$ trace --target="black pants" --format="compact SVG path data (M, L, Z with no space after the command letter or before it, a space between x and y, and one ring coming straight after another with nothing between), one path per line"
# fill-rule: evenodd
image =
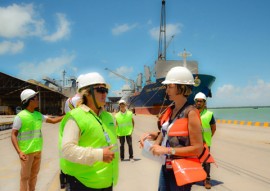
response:
M79 180L72 176L66 175L67 180L67 184L66 191L113 191L113 187L111 186L107 188L103 188L99 189L89 188L82 184Z
M132 140L132 136L130 135L126 136L119 136L120 144L120 156L123 161L124 157L124 153L125 155L124 148L125 140L126 138L127 142L129 150L129 157L130 159L133 158L133 153Z
M60 180L61 188L64 188L66 183L66 176L61 170L60 175Z
M203 163L203 165L202 165L207 175L207 179L210 179L210 167L211 163ZM208 147L209 149L209 153L210 151L210 147Z

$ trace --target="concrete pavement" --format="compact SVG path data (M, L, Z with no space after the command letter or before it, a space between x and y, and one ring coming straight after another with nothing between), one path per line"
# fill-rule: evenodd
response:
M248 126L244 126L224 124L218 124L216 133L213 139L213 144L211 151L217 162L218 168L212 165L211 171L213 186L211 190L226 191L250 191L255 190L262 191L266 191L270 190L270 165L269 161L270 155L270 128ZM114 187L114 191L156 191L158 186L158 179L160 167L159 163L151 160L142 156L141 151L137 142L141 134L144 132L156 130L156 120L154 116L143 116L137 115L135 118L135 129L133 135L133 145L135 162L126 161L120 162L120 175L118 184ZM58 124L48 124L44 123L43 131L44 141L44 147L42 155L42 162L36 189L38 191L60 191L59 180L59 161L57 145L58 137ZM1 158L0 173L0 191L12 191L19 190L20 166L18 156L13 147L10 140L10 130L0 132L0 154ZM205 190L201 183L197 183L192 188L193 191ZM127 145L126 147L126 158L128 158Z

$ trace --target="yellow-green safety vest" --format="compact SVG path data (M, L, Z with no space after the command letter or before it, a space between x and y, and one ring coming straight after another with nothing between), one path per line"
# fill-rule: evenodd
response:
M99 189L109 187L117 184L118 178L118 170L119 152L115 152L115 157L111 163L107 163L100 161L95 162L92 166L82 164L74 163L65 159L61 157L62 141L63 133L65 125L69 119L74 119L80 129L80 136L78 146L85 147L99 148L103 148L113 144L117 144L117 139L114 122L112 115L104 110L98 117L94 112L87 112L79 107L74 109L67 113L63 120L61 121L59 135L60 166L61 170L66 174L76 177L79 181L87 187L92 188ZM108 134L111 142L107 143L103 130Z
M42 124L42 115L41 113L37 111L31 112L25 109L26 110L24 110L17 114L20 118L22 123L21 128L19 129L17 138L19 147L21 151L25 154L28 154L40 151L42 150L43 142L42 134L41 130Z
M203 129L202 133L203 131L203 135L204 143L205 141L208 146L211 146L212 138L212 132L210 124L211 118L212 120L213 112L209 111L205 109L206 110L204 110L200 113L201 117L202 127Z
M133 113L130 111L128 110L124 113L123 114L120 110L115 116L118 125L117 128L117 135L120 136L124 136L131 135L133 130L133 125L132 121Z

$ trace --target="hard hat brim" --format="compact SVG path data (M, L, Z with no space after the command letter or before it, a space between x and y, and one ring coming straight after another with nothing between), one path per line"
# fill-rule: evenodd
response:
M160 82L165 85L168 84L179 84L188 85L192 85L192 86L196 83L192 82L180 82L168 80L164 80L163 82Z

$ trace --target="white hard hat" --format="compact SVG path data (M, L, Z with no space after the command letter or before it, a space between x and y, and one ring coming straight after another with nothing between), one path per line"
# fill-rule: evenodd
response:
M206 100L206 97L204 93L200 92L196 94L194 98L194 102L196 99L202 99Z
M79 83L81 78L83 77L83 74L81 74L81 76L80 74L76 80L76 83Z
M125 100L121 100L117 103L119 103L119 105L123 103L123 104L127 105L126 104Z
M164 84L179 84L190 85L194 85L194 78L191 72L185 67L178 66L176 67L171 68L167 74L165 80L161 83Z
M83 75L82 73L81 76L80 74L76 80L76 86L79 87L80 80L82 79Z
M31 98L32 98L40 92L35 92L34 90L30 89L25 89L25 91L24 89L20 95L21 101L21 102L25 102L29 100Z
M108 89L109 87L110 86L106 83L104 79L100 74L96 72L91 72L93 73L88 73L84 75L81 76L79 80L78 86L78 90L79 90L83 88L91 85L100 84L105 84Z

